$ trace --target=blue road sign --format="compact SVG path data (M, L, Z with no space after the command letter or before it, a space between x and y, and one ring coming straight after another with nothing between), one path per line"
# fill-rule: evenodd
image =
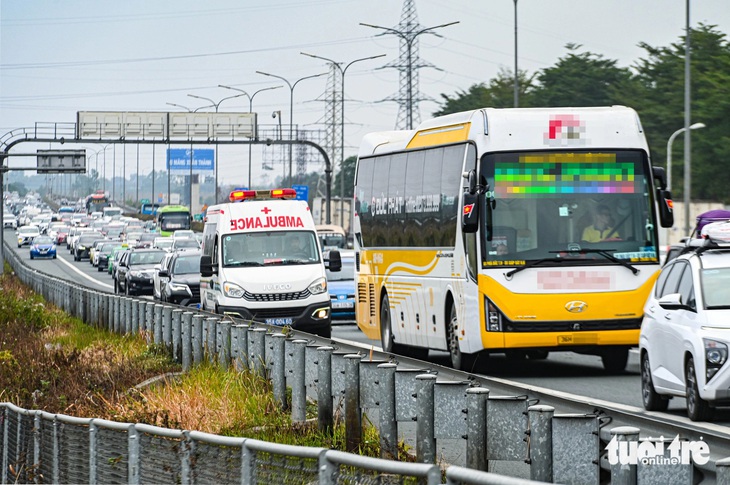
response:
M191 153L191 148L176 149L171 148L167 150L167 169L173 171L190 171ZM192 158L194 171L214 171L214 149L194 149Z
M292 188L296 191L296 195L297 194L295 199L298 200L308 201L308 189L309 189L308 185L292 185Z

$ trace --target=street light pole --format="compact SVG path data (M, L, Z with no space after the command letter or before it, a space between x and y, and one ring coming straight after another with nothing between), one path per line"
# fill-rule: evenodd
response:
M256 71L256 73L276 78L285 82L290 89L290 93L289 134L290 141L294 139L293 134L293 97L294 89L298 83L304 80L325 75L326 73L322 73L303 77L299 79L292 84L286 78L273 74L260 71ZM293 159L292 150L293 144L289 144L289 182L292 183L292 163Z
M514 106L516 109L519 105L519 87L518 64L518 24L517 20L518 16L517 6L518 0L514 0Z
M344 186L344 162L345 158L344 151L345 139L344 135L345 119L345 73L350 66L358 62L384 57L386 54L382 54L356 59L350 62L343 68L340 63L328 58L304 52L299 52L303 55L317 59L320 59L328 62L333 66L339 69L341 76L341 145L340 175L341 179L340 190L340 225L345 228L344 219L344 199L345 195Z
M413 129L413 101L412 64L412 45L418 36L425 33L433 33L432 31L436 29L458 24L460 21L457 21L425 28L414 32L410 31L403 32L392 28L380 26L364 23L360 23L360 25L382 30L386 31L382 35L389 33L396 35L406 42L408 63L407 68L407 129Z
M666 170L667 176L667 190L671 192L672 184L672 145L676 137L680 134L689 131L684 127L675 131L669 138L667 144ZM689 130L699 129L707 126L703 123L699 122L689 126ZM688 219L685 224L685 232L688 236L689 229L688 228ZM688 212L685 208L685 217L688 217ZM686 200L684 204L687 204ZM686 178L686 171L685 176Z
M283 86L276 86L263 88L256 91L250 95L245 91L240 89L225 85L221 85L217 85L222 88L241 92L244 95L248 97L249 103L249 113L252 113L253 98L260 92L268 90L277 89ZM252 165L252 145L250 142L248 145L248 188L251 189ZM257 133L257 127L255 127L256 131Z
M685 68L684 91L684 119L685 123L684 148L684 202L685 234L689 235L690 228L689 217L690 219L691 187L691 139L689 130L691 120L690 87L690 59L691 55L690 42L691 35L690 26L690 0L686 0L686 25L685 48Z
M217 204L219 200L218 181L218 147L217 138L216 136L215 155L214 163L215 165L215 189L214 204ZM215 101L209 98L191 94L187 95L194 98L201 99L211 102L215 109L216 114L219 109L221 103L226 100L243 96L243 94L239 94L226 97L223 98L216 103Z

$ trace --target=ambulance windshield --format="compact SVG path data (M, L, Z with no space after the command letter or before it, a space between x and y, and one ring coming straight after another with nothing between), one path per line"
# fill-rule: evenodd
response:
M319 251L315 233L310 231L276 231L272 232L261 232L229 234L222 237L222 258L224 267L231 267L312 264L320 263Z

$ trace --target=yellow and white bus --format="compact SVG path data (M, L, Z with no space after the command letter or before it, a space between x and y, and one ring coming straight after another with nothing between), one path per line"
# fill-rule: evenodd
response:
M422 356L430 349L449 351L453 367L471 371L478 358L501 352L516 358L545 358L550 351L571 351L599 355L608 371L625 369L629 348L637 345L644 303L659 271L658 226L670 227L674 221L663 169L650 165L649 149L637 113L628 107L617 107L482 109L439 117L423 123L415 130L366 134L359 152L355 184L354 242L357 266L357 325L368 337L381 340L384 351Z

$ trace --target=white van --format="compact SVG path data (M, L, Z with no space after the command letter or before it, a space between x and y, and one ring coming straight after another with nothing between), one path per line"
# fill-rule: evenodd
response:
M305 201L291 200L297 195L293 188L268 190L237 190L230 193L231 203L210 206L207 211L203 237L203 255L201 259L201 302L205 310L272 325L287 326L328 338L331 336L331 310L325 270L339 271L342 266L339 251L330 251L325 259L320 248L311 211Z

